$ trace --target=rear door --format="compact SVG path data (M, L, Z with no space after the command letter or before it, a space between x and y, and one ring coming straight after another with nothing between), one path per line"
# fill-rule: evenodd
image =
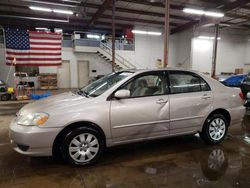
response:
M205 118L210 111L212 106L213 96L210 88L206 81L198 75L194 73L186 71L169 71L170 91L171 93L169 97L170 101L170 134L180 134L185 133L194 132L200 129Z

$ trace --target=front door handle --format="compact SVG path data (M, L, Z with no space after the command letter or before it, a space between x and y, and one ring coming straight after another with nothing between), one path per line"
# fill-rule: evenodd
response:
M158 104L163 104L168 102L168 99L159 99L159 100L155 102Z
M205 94L200 98L204 99L208 99L212 98L212 97L206 94Z

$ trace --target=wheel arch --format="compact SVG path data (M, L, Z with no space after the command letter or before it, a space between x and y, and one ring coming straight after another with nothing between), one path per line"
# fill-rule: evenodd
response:
M101 127L94 123L87 121L81 121L79 122L75 122L68 125L61 130L56 137L53 143L52 150L52 154L53 156L57 156L58 152L59 152L60 148L59 148L64 139L71 130L81 127L93 128L99 132L103 138L104 140L104 145L106 148L106 137L104 132L101 128Z
M207 116L206 120L210 117L212 116L210 115L216 114L220 114L224 116L228 122L229 127L230 125L231 119L231 115L230 114L227 110L222 108L219 108L214 110Z

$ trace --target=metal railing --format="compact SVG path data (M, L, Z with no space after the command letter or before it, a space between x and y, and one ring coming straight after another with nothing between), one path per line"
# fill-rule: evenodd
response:
M115 62L116 60L119 65L119 63L127 68L136 68L136 66L135 66L128 60L117 53L115 53ZM112 48L111 48L107 45L104 43L100 42L100 48L104 51L111 56L112 56Z

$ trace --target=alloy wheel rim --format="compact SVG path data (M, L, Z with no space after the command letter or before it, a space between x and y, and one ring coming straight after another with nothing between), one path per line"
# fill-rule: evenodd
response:
M210 154L208 158L208 167L213 170L219 170L222 166L225 160L224 152L220 149L216 149L214 150L213 150Z
M77 162L84 163L91 161L97 154L99 150L99 144L98 139L92 134L88 133L85 133L78 135L72 139L72 140L69 145L69 153L72 159Z
M212 139L217 141L221 139L225 134L226 129L226 125L224 120L220 118L217 118L215 119L210 123L209 128L209 134Z

